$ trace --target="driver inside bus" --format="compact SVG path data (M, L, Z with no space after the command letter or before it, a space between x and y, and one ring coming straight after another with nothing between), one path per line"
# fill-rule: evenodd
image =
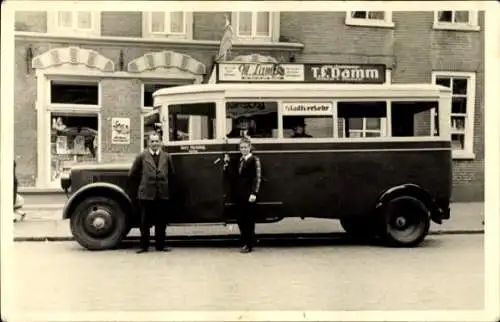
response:
M294 132L292 136L291 137L295 138L304 137L311 138L312 136L306 133L305 130L305 125L303 122L298 124L294 127Z
M232 129L230 133L226 136L230 138L235 138L254 137L256 132L256 127L255 122L253 119L245 117L240 117L238 120L238 125Z

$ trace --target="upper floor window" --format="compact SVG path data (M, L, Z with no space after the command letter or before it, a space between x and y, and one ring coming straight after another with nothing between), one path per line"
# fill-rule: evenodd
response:
M475 107L475 73L445 72L433 72L433 83L451 88L452 92L451 127L451 135L453 154L454 158L473 158L473 138Z
M184 39L190 39L192 31L192 13L177 11L159 11L155 12L148 12L143 15L143 37L179 38Z
M434 29L440 29L463 30L479 30L478 21L478 11L436 11L434 15Z
M91 35L98 36L100 33L100 13L91 11L56 11L48 13L48 29L49 33L59 33L72 35L93 36Z
M388 11L348 11L346 14L346 25L363 26L386 27L394 27L394 23L392 21L392 12Z
M279 13L269 12L245 12L234 12L232 16L232 25L237 37L242 40L252 40L269 41L273 40L278 33L276 29L279 24Z

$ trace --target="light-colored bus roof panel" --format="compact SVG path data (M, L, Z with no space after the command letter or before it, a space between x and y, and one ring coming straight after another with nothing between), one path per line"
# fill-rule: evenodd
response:
M168 88L158 90L153 95L154 97L163 96L170 96L199 94L206 93L220 93L227 98L254 97L310 97L314 96L325 97L360 97L385 96L404 97L402 96L417 97L431 96L434 97L451 93L449 88L442 86L430 84L330 84L305 83L269 84L264 83L224 84L201 84L187 85Z

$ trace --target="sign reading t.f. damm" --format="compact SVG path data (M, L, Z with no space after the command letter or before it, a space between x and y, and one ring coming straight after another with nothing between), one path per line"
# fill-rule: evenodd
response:
M385 83L385 65L365 64L347 65L349 64L328 64L266 63L231 62L218 64L217 69L217 83L224 83L258 82L267 83L294 83L298 82L305 83L358 83L381 84Z

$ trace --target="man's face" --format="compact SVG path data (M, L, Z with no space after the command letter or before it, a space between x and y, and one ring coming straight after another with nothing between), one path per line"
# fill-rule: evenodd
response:
M242 130L247 130L249 125L249 124L248 120L244 119L243 119L239 121L239 128Z
M153 134L149 136L149 139L148 144L150 148L154 151L156 151L159 149L161 144L159 135L157 134Z
M297 133L302 134L304 131L304 127L302 126L296 126L295 130L296 132Z

